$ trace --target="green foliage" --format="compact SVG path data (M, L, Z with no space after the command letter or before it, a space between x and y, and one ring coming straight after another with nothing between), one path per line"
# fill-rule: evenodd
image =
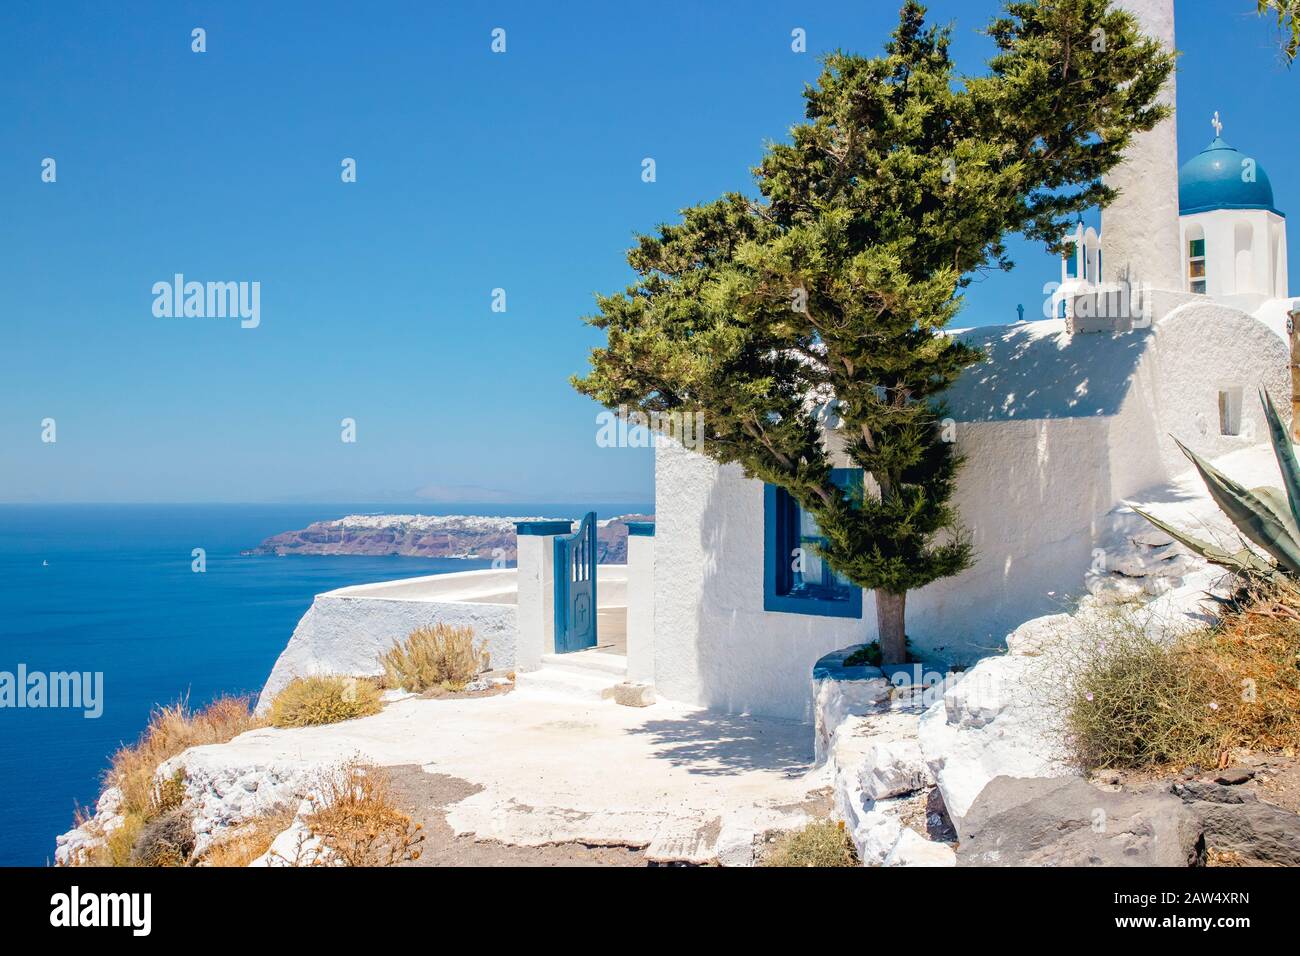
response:
M372 682L360 678L324 676L294 679L272 701L270 723L277 728L317 726L375 714L381 709L379 691Z
M864 645L843 660L844 666L880 666L884 661L883 652L879 641L874 641ZM912 641L907 637L905 644L907 655L907 663L915 660L912 653Z
M1185 533L1138 509L1137 513L1207 560L1248 578L1275 580L1284 575L1294 577L1300 573L1300 469L1289 434L1269 395L1261 387L1260 395L1269 427L1270 437L1283 479L1285 490L1267 487L1249 490L1224 474L1178 441L1178 446L1194 465L1214 500L1242 534L1270 556L1276 564L1271 564L1248 547L1233 552Z
M770 145L756 170L760 201L735 193L683 211L682 222L642 236L627 257L638 279L626 292L597 297L599 312L587 320L607 333L607 345L592 352L590 373L574 386L611 408L625 405L641 412L703 413L705 454L785 489L815 518L827 540L821 556L852 582L896 598L885 654L902 654L902 595L969 566L973 551L950 502L961 459L943 433L942 393L981 355L943 331L961 307L961 288L983 270L1010 267L1004 237L1018 231L1056 247L1079 212L1114 198L1100 178L1118 163L1134 132L1150 129L1168 113L1155 101L1173 58L1137 31L1133 18L1100 0L1012 2L988 30L998 50L985 76L960 79L949 56L950 30L926 25L924 7L908 1L882 57L829 54L818 82L805 90L807 122L793 128L790 142ZM834 484L823 434L837 419L848 457L872 479L849 493Z
M1258 11L1261 16L1271 12L1276 15L1278 27L1283 33L1283 51L1288 63L1293 63L1300 52L1300 0L1257 0Z
M874 641L860 648L844 659L843 663L845 667L864 666L879 667L883 662L883 656L879 641Z

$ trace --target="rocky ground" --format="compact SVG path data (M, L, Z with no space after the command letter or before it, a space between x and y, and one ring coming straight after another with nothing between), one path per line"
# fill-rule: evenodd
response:
M457 834L447 821L448 810L457 803L482 791L482 787L446 774L429 773L417 765L401 765L387 768L390 791L395 803L421 825L425 837L417 860L402 865L429 867L458 866L645 866L645 849L625 846L598 846L574 842L536 846L517 846L493 840L481 840L467 834Z
M1107 640L1108 627L1135 627L1163 641L1214 621L1212 596L1225 596L1223 576L1124 507L1101 521L1096 559L1084 582L1087 593L1070 611L1028 620L1007 637L1008 654L991 657L923 692L901 697L885 679L819 682L816 694L818 754L833 770L836 816L844 821L864 865L1165 865L1300 865L1300 768L1291 756L1237 753L1229 767L1168 775L1105 774L1085 781L1067 760L1059 717L1063 662L1078 648ZM1226 535L1225 519L1190 481L1163 491L1142 505L1205 536ZM1254 450L1234 456L1233 470L1266 481L1269 462Z
M486 696L404 697L373 716L320 727L254 730L223 744L191 748L158 769L165 780L184 769L185 805L193 820L196 853L201 854L242 822L280 807L297 807L342 765L359 760L398 773L405 804L430 831L428 863L503 859L540 862L713 863L751 865L768 831L795 829L826 813L828 782L825 769L811 771L812 749L807 727L796 722L719 714L662 700L646 707L623 706L597 696L576 696L520 674L515 691ZM88 839L82 827L59 838L59 859L65 859ZM294 825L276 852L291 860L300 827ZM111 798L101 806L100 824L112 821Z

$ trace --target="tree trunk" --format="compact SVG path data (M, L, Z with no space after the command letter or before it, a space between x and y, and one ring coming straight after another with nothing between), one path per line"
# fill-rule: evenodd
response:
M875 594L879 642L883 664L902 664L907 662L905 626L905 615L906 593L894 593L876 589Z

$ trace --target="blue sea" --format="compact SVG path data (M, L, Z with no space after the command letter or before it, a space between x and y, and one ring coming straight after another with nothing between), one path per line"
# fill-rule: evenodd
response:
M315 594L347 585L487 567L490 561L354 556L240 556L269 535L352 513L527 515L572 518L594 508L602 517L651 510L649 505L422 505L0 505L0 671L15 673L20 663L30 672L103 671L103 716L88 720L80 710L0 708L0 865L42 865L52 861L56 835L70 828L75 805L93 805L107 760L120 743L136 740L154 707L186 696L195 707L223 694L256 694ZM191 551L206 549L206 573L193 573Z

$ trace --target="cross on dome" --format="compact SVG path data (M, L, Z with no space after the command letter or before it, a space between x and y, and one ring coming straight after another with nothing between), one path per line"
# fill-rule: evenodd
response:
M1223 124L1221 121L1219 112L1215 111L1211 124L1215 130L1216 134L1216 137L1221 135L1223 128Z

